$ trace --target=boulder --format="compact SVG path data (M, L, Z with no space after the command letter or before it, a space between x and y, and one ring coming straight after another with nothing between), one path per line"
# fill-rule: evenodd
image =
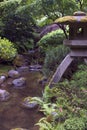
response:
M6 76L0 76L0 84L1 84L6 80Z
M21 77L17 79L14 79L12 82L12 84L13 84L15 88L20 88L24 87L24 86L26 83L26 78L22 77Z
M10 70L8 73L8 76L12 78L18 78L20 75L18 71L14 70Z
M8 91L0 89L0 101L7 101L10 97L10 95Z
M60 28L59 27L57 24L51 24L53 25L49 25L44 28L40 34L40 37L42 37L48 33L52 32L50 31L54 31Z

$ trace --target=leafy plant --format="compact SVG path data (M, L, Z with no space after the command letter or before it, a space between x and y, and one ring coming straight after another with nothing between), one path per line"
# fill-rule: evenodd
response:
M5 38L1 39L0 37L0 59L4 61L9 61L14 60L12 59L16 56L17 52L16 47L15 49L13 43L8 40L8 39Z
M36 125L39 125L40 129L38 130L53 130L53 128L52 124L47 121L45 117L43 119L42 117Z
M52 120L50 123L47 119L48 118L43 117L43 119L42 117L36 125L39 125L40 129L38 130L65 130L63 125L59 123L58 122L55 126L55 124Z

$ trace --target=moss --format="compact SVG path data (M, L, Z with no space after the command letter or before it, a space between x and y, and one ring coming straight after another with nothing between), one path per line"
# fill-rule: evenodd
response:
M59 18L54 22L57 23L67 23L72 22L76 22L77 20L75 17L71 16L67 16Z
M13 66L7 65L0 65L0 75L4 75L7 74L8 71L13 68Z
M66 24L80 22L87 22L87 16L81 16L83 17L77 16L64 16L66 17L62 17L55 20L55 23L66 23Z
M87 22L87 16L86 16L82 18L81 17L81 22Z

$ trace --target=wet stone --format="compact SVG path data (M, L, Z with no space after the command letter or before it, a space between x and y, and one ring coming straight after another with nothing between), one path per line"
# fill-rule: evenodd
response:
M12 81L12 85L13 84L15 88L20 88L24 87L24 86L26 83L26 78L22 77L21 78L15 79Z
M42 66L37 64L38 65L33 65L29 66L29 70L34 71L38 71L42 69Z
M8 91L0 89L0 101L7 101L10 97L10 95Z
M10 70L8 73L8 76L12 78L18 78L20 75L18 71L14 70Z
M37 101L33 100L33 98L32 97L28 97L24 99L22 103L22 106L26 108L32 109L37 107L38 105Z
M6 76L0 76L0 84L1 84L6 80Z
M20 67L16 70L19 72L28 72L29 71L29 67L27 66L24 66Z

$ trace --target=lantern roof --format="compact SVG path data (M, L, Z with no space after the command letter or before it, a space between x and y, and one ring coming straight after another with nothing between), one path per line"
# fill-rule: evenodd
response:
M67 24L74 23L87 23L87 18L86 13L82 12L83 11L79 11L77 12L76 12L72 15L74 16L66 16L59 18L55 20L55 23Z

